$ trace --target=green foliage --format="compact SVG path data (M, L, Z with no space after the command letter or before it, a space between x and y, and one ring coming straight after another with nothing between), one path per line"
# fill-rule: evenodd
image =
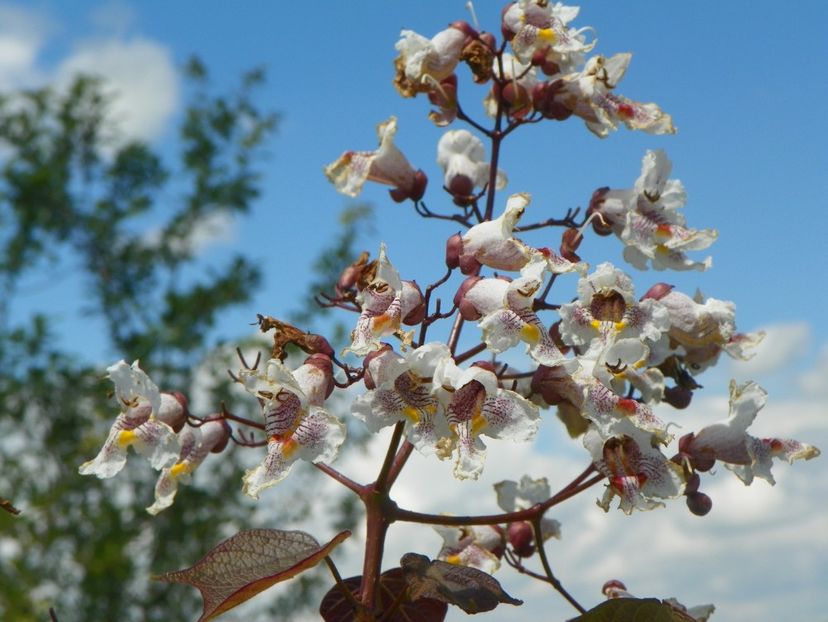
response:
M249 520L250 508L240 497L238 452L227 451L212 472L209 491L191 485L181 490L178 503L154 519L146 514L156 475L151 469L127 468L115 479L104 481L78 475L78 465L96 453L115 414L99 364L63 353L58 336L62 329L53 316L41 315L13 324L9 318L23 279L38 274L54 278L68 266L78 266L82 275L84 311L103 319L110 349L128 361L137 358L163 390L189 390L196 368L214 344L211 331L220 312L249 298L260 277L257 267L240 255L219 266L203 269L196 237L204 222L221 222L248 211L259 194L256 162L275 127L276 117L259 109L253 96L264 75L259 71L249 73L229 98L212 94L206 69L195 60L188 69L194 90L182 124L180 162L171 166L146 144L117 142L117 130L108 120L103 85L94 79L79 76L67 90L40 89L0 96L0 372L0 495L22 511L19 516L0 511L0 618L21 621L48 619L48 607L55 607L60 620L164 620L189 618L199 607L194 595L169 598L164 586L149 584L150 571L176 566L203 553L203 542L218 541L230 522L235 528ZM227 376L222 373L205 389L212 395L227 395Z

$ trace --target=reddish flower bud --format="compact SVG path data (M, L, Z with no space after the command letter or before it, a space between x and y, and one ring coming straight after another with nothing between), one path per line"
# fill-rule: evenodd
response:
M533 108L545 118L562 121L570 117L573 111L564 104L560 97L563 87L563 83L560 79L551 83L547 82L537 83L532 90L531 97Z
M520 84L514 81L511 81L504 85L500 94L504 103L508 104L508 111L511 116L516 117L520 117L524 116L532 111L532 98L528 90Z
M304 363L315 367L325 373L327 378L327 383L325 395L326 398L330 396L334 388L333 367L332 361L330 355L322 353L315 353L305 359Z
M392 346L387 343L382 343L379 349L370 352L363 358L363 366L364 370L363 381L368 390L375 390L377 387L376 383L370 370L370 363L377 357L385 353L385 352L393 350Z
M685 494L690 494L698 492L698 490L700 483L700 476L696 473L692 473L688 478L685 487Z
M604 583L601 589L603 595L609 597L613 593L620 591L625 592L627 591L626 585L619 580L615 579L611 579Z
M232 428L221 414L214 414L207 417L204 421L219 421L224 425L222 425L224 432L222 439L217 442L210 451L213 453L221 453L227 446L232 432Z
M465 295L469 291L483 278L479 276L469 276L459 287L454 297L454 303L458 308L463 319L473 321L480 319L481 315L470 301L466 300Z
M596 190L592 195L587 213L588 216L598 213L595 217L590 220L595 233L601 236L607 236L612 234L612 226L600 213L601 206L609 189L608 187L603 187Z
M186 420L189 415L188 404L188 400L183 393L176 391L162 394L161 410L157 414L158 419L169 426L177 433L184 427ZM167 395L167 399L163 398Z
M510 523L507 528L507 538L509 543L516 555L520 557L529 557L533 555L535 551L533 527L526 521Z
M580 261L580 257L575 252L579 246L583 238L580 232L577 228L567 228L562 235L562 241L560 247L560 252L561 256L570 261L576 263Z
M450 269L454 269L458 267L460 263L460 258L463 252L463 242L461 233L456 233L449 238L446 243L446 251L445 260L446 266Z
M652 299L659 300L671 292L674 288L674 286L663 282L659 282L650 287L648 290L640 299L642 301L646 299Z
M421 169L415 172L412 181L411 186L407 188L394 188L389 190L389 194L395 202L400 203L409 199L416 201L420 200L424 194L427 184L427 177Z
M420 288L416 281L403 281L403 312L407 312L402 319L403 324L410 326L414 326L420 324L424 319L426 312L426 306L424 297Z
M691 402L693 394L692 390L676 386L665 387L663 400L672 406L677 409L683 409L688 407Z
M712 499L706 494L698 492L694 492L686 495L686 503L688 508L694 515L701 516L707 515L712 510Z

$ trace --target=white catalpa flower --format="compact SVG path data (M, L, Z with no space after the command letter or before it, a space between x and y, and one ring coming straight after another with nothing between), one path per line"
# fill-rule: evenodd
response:
M326 176L340 193L354 198L359 195L365 182L370 181L392 186L391 197L398 202L410 198L416 201L423 197L427 181L424 174L414 170L406 158L393 143L397 128L396 117L392 117L376 126L380 144L376 151L347 151L338 159L324 169Z
M608 438L594 428L588 429L583 439L584 447L589 451L597 470L609 479L603 498L597 504L607 512L612 499L617 496L620 500L619 508L628 515L634 510L648 510L665 505L658 499L672 499L682 495L684 488L684 477L682 467L666 458L652 441L652 435L627 422L616 429L616 434Z
M504 531L497 525L463 526L448 526L436 525L432 526L443 539L443 545L436 558L452 564L475 568L491 575L500 565L500 559L505 549Z
M748 486L757 476L772 484L776 483L771 472L773 458L781 458L790 463L798 459L809 460L820 455L820 450L814 446L794 440L773 438L755 438L747 433L747 429L753 422L759 410L763 409L768 395L757 383L749 382L739 385L734 380L730 383L730 411L728 419L705 427L682 441L681 448L692 460L708 461L712 459L720 460Z
M383 242L380 247L373 279L357 295L356 300L362 309L355 328L351 333L352 343L344 351L363 356L381 347L379 338L397 333L401 335L401 324L415 325L421 321L423 308L423 295L414 281L401 281L397 271L387 257L386 247ZM408 337L403 335L404 341Z
M542 52L546 62L557 65L560 71L567 71L582 62L583 54L592 50L596 42L586 42L584 33L592 28L587 27L578 29L568 27L568 23L575 19L580 11L579 7L572 7L540 0L519 0L509 6L503 14L503 26L505 32L513 35L510 41L514 53L522 62L529 63L538 52Z
M735 306L733 302L704 297L698 292L694 298L673 290L657 299L668 312L670 317L669 342L667 347L658 347L658 358L663 359L671 355L677 356L691 373L698 374L714 364L722 351L737 360L748 360L753 354L749 351L758 345L764 337L765 333L761 331L756 333L736 333Z
M628 275L607 262L599 265L593 273L580 279L578 285L578 300L562 305L559 312L562 319L561 334L565 343L575 345L588 345L595 340L607 345L620 338L635 338L656 342L670 326L669 314L658 301L649 299L638 302L635 298L632 281Z
M186 402L181 395L162 394L136 361L130 366L123 360L107 368L108 376L114 383L115 395L121 410L111 428L102 448L96 457L80 466L79 473L83 475L93 474L102 479L112 477L125 466L127 455L127 448L131 446L139 453L147 456L153 468L160 470L175 459L176 455L174 426L182 425L186 414Z
M316 354L309 357L303 365L292 371L277 359L268 360L266 371L242 369L239 376L246 389L261 401L265 422L265 432L267 436L267 454L262 463L245 473L243 492L256 499L260 492L284 479L297 458L312 462L332 462L345 438L345 426L321 406L333 388L332 363L326 355Z
M444 184L453 194L465 196L473 195L475 188L484 188L489 184L490 168L482 141L466 129L446 131L437 144L437 163L444 171ZM498 170L495 183L497 189L503 188L507 182L506 174Z
M431 91L436 84L451 76L460 59L468 34L462 29L453 24L430 39L410 30L401 30L401 38L395 46L400 55L395 59L396 74L394 85L403 97L413 97L418 93Z
M441 439L440 456L454 455L454 475L459 479L478 479L485 463L486 447L479 436L485 435L497 439L509 439L519 443L530 440L536 435L539 417L538 407L515 392L499 388L497 376L491 371L475 365L465 370L459 369L451 358L441 360L435 372L433 381L439 398L443 401L451 437Z
M192 474L211 452L221 451L228 441L230 433L230 428L223 419L205 421L200 427L186 426L178 433L179 455L175 463L164 468L155 486L155 502L147 508L147 512L154 515L171 506L177 493L179 482L188 482L191 478Z
M479 322L485 344L492 352L500 353L523 341L527 346L527 353L541 365L554 366L564 363L564 357L553 341L548 330L533 309L535 295L542 285L546 261L539 253L517 279L470 277L461 285L455 296L454 301L464 319Z
M370 431L374 432L400 421L405 421L405 436L424 455L434 454L438 440L447 436L449 431L441 405L433 393L431 379L440 361L451 356L447 345L439 343L428 343L401 356L387 346L367 356L364 362L365 370L365 382L370 390L353 401L351 411L353 415L364 422Z
M560 97L562 103L585 121L587 128L600 138L604 138L617 129L619 122L633 130L641 130L651 134L672 134L676 131L672 123L672 118L653 103L641 103L630 100L613 92L614 88L623 77L631 59L631 53L621 53L608 58L601 55L590 58L581 72L569 74L563 77L565 85L564 90Z
M691 261L685 252L707 249L717 238L718 232L712 229L697 230L687 227L684 215L679 210L686 204L686 195L683 185L679 180L669 179L672 164L663 150L647 151L642 162L642 171L633 189L621 190L610 190L604 194L595 211L611 226L612 230L625 244L624 258L637 269L646 270L649 263L655 270L706 270L713 264L710 256L701 262Z

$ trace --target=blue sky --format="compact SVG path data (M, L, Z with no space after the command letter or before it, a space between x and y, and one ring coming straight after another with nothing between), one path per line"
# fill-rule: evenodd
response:
M769 407L781 420L766 425L767 434L784 432L827 447L826 383L828 379L828 291L824 186L828 175L828 134L823 117L828 91L823 65L828 56L828 9L823 2L799 2L785 8L767 1L668 3L651 0L625 3L602 0L584 5L576 25L596 28L599 53L633 52L633 62L617 91L635 100L656 102L674 118L679 134L663 138L621 130L602 141L591 135L578 120L544 124L517 132L506 144L501 166L511 179L504 194L526 190L534 196L526 221L561 215L569 207L584 206L595 187L632 187L646 149L665 148L689 194L685 212L690 226L719 229L719 239L710 250L715 264L707 273L631 273L641 293L659 279L737 303L740 330L768 329L769 337L755 360L740 367L727 363L702 378L710 395L693 408L720 406L730 376L757 379L771 390ZM219 330L224 335L246 335L255 312L279 315L294 307L311 263L347 202L325 181L321 168L347 149L374 149L376 124L394 114L399 118L398 147L430 176L429 206L451 210L441 193L435 145L443 131L429 124L425 99L401 100L391 85L395 42L402 27L431 36L455 19L469 19L462 2L444 2L232 3L156 0L143 2L56 2L0 3L0 89L64 79L73 69L99 70L113 77L129 97L120 110L130 132L168 150L184 93L175 72L193 53L204 59L218 86L230 88L243 70L262 64L270 77L260 100L283 115L264 170L264 193L250 218L203 241L211 262L241 248L261 259L265 283L250 306L227 315ZM779 465L780 485L731 489L724 471L716 479L725 507L700 527L683 513L677 518L634 517L639 552L652 530L687 526L690 536L718 545L751 534L736 553L714 548L706 553L727 569L728 559L739 567L715 574L693 547L663 545L679 558L632 572L643 584L627 586L640 596L670 568L680 568L666 589L688 603L725 600L715 620L734 620L753 612L760 619L778 619L795 592L798 619L822 611L819 589L828 582L828 541L811 516L813 501L827 494L823 459L803 465ZM409 206L391 203L384 188L368 186L361 197L376 205L376 235L367 235L365 248L374 251L382 238L402 276L427 284L442 274L442 241L455 230L448 224L420 221ZM72 276L45 287L39 275L22 288L30 293L13 310L19 316L54 307L54 300L83 300L82 283ZM95 340L95 324L81 317L78 305L61 312L66 344L93 359L119 359ZM588 502L581 506L600 543L619 545L606 525L620 525L627 517L606 518ZM616 241L589 238L580 254L592 264L621 259ZM497 32L500 3L479 3L476 9L483 28ZM466 88L465 108L482 120L482 89ZM526 460L532 464L562 466L541 451ZM605 550L610 568L624 568L622 553ZM601 553L575 536L580 552ZM591 589L583 585L585 599L595 597L601 581ZM537 235L527 239L537 245L557 245ZM740 516L739 506L762 515ZM578 556L570 549L561 555L574 562ZM706 586L717 594L695 593Z

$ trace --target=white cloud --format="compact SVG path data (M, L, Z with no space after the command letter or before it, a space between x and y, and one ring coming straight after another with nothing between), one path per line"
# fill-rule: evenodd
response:
M0 7L0 90L23 86L27 86L40 79L40 73L35 66L36 59L48 35L52 29L49 20L43 15L3 3Z
M128 40L104 39L84 42L57 68L56 77L59 83L67 84L76 73L87 73L102 77L107 82L107 92L113 97L111 116L123 133L125 138L149 140L156 138L162 133L178 102L178 82L175 68L168 49L156 42L140 38Z
M756 356L747 361L738 361L734 363L740 375L754 378L758 376L776 373L797 360L804 357L808 350L812 330L807 322L794 323L773 325L763 328L767 335L754 351Z
M127 38L126 34L134 13L126 2L114 1L103 5L94 11L90 19L106 35L74 42L74 51L52 67L45 66L41 57L44 46L56 29L46 12L0 3L0 89L7 90L51 84L67 85L75 73L82 72L96 75L106 79L108 93L112 96L111 117L117 125L120 133L117 140L136 139L150 141L159 137L166 127L179 101L179 89L177 71L168 48L158 42L139 37Z
M809 396L820 396L824 397L828 396L828 342L822 348L816 361L811 369L800 377L799 381L799 385Z

